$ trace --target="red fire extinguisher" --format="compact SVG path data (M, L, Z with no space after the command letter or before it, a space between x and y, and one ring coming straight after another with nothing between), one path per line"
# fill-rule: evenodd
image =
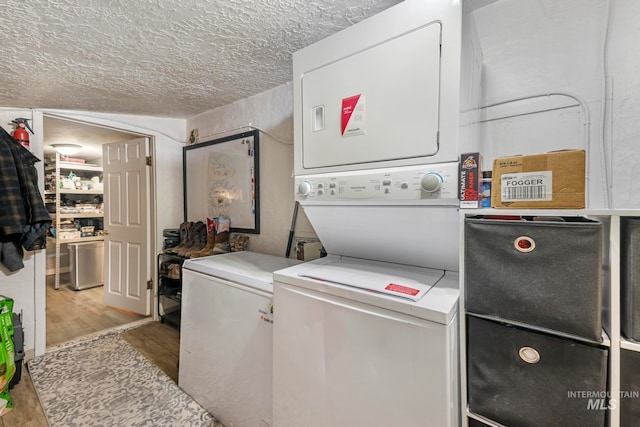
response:
M26 129L28 129L33 135L33 130L29 126L28 122L26 118L16 118L11 122L15 125L15 129L13 133L13 137L23 146L28 149L30 148L29 133Z

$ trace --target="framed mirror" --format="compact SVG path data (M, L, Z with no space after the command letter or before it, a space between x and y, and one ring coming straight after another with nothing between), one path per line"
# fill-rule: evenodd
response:
M260 230L259 201L259 132L255 130L183 147L184 221L201 221L206 222L206 218L225 216L231 219L231 231L258 234Z

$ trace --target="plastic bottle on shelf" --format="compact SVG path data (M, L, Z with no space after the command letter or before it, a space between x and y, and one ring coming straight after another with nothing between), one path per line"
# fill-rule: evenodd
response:
M483 171L483 176L481 182L481 195L480 193L481 205L480 203L481 208L491 208L491 193L492 175L492 171Z

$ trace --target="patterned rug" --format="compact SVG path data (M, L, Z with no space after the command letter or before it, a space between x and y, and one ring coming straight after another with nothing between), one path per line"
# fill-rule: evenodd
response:
M161 370L116 333L110 333L56 349L30 361L28 367L33 383L50 426L55 427L90 426L146 426L223 427L220 423L185 393Z

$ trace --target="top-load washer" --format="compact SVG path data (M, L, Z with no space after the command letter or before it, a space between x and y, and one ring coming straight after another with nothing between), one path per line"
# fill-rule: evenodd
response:
M457 336L458 277L455 273L330 255L326 257L283 270L274 272L274 425L280 427L351 427L356 426L379 427L395 426L410 427L436 427L457 426L459 418Z

